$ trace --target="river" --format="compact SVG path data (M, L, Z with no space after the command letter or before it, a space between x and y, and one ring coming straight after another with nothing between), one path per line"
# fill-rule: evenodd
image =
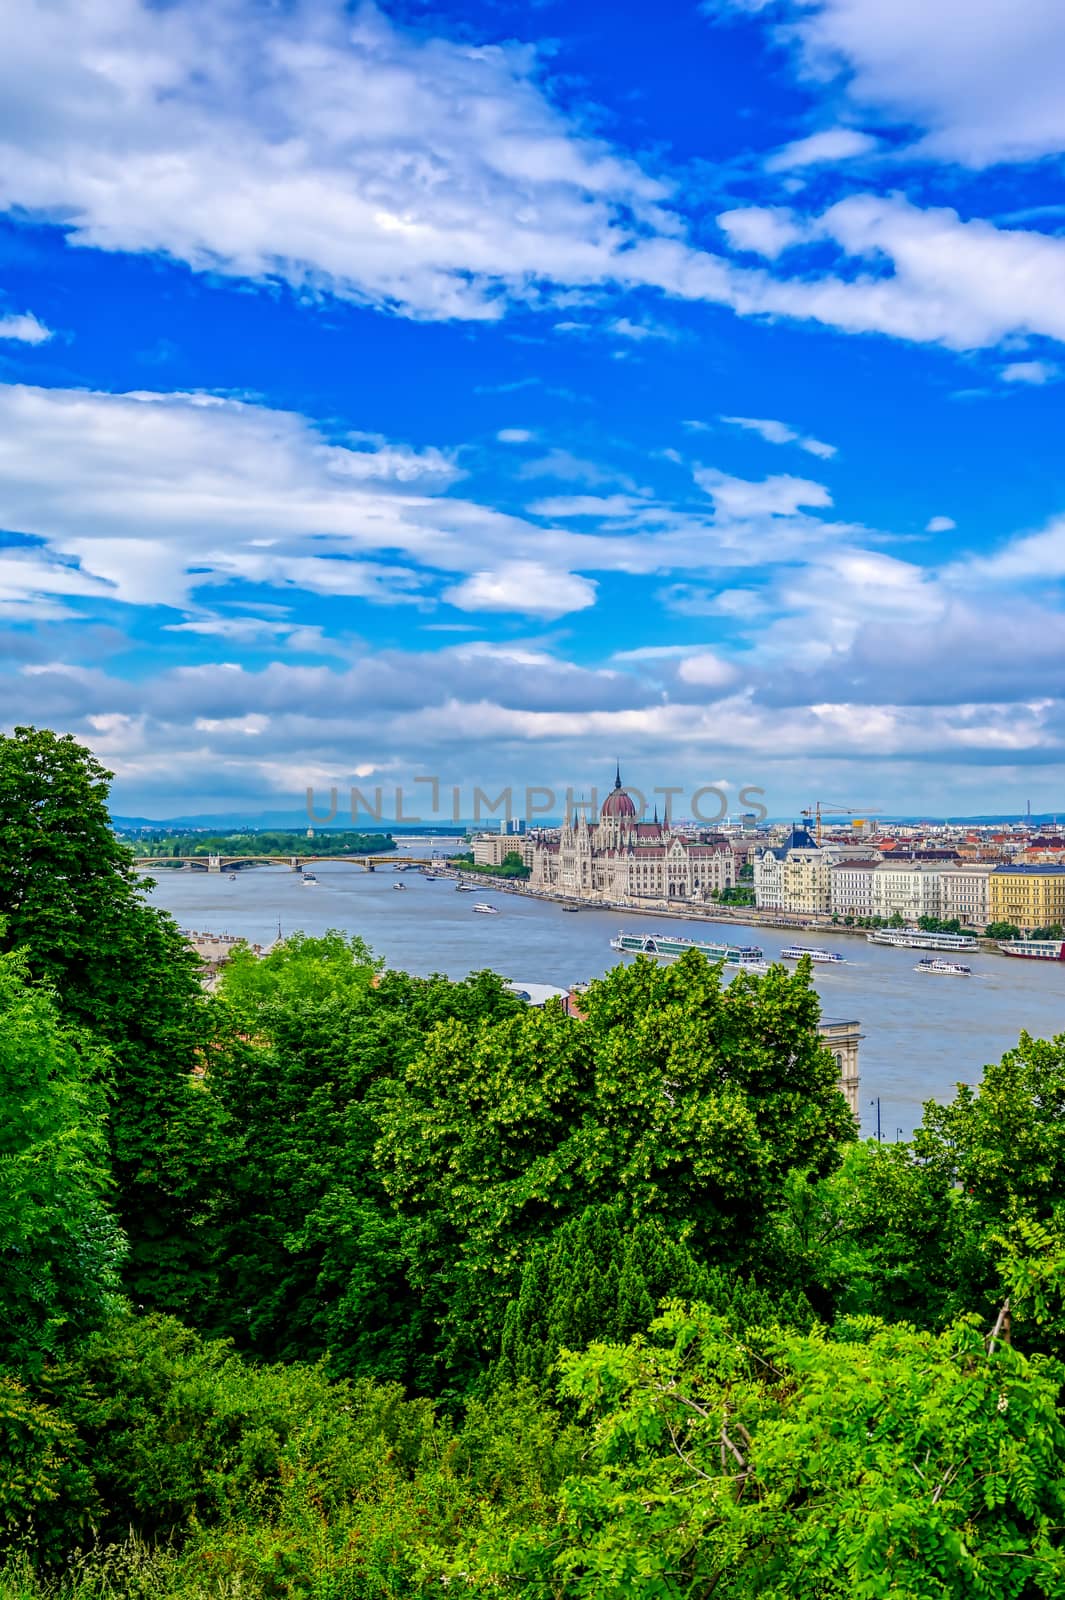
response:
M389 965L423 975L436 972L455 978L488 966L512 980L564 985L601 975L620 959L608 943L619 928L759 944L770 960L791 942L832 945L828 935L738 927L594 910L568 914L554 904L479 888L476 895L458 893L449 879L427 882L411 871L398 877L389 867L370 873L346 862L316 866L317 883L306 884L287 868L270 866L241 870L231 882L226 875L159 869L152 898L186 928L235 934L266 944L282 932L320 933L333 927L362 937ZM974 970L972 979L921 975L912 969L921 952L891 950L849 938L837 941L847 966L814 968L825 1017L860 1021L863 1035L860 1058L863 1132L876 1133L878 1097L883 1138L909 1137L927 1099L950 1100L959 1081L977 1084L984 1066L1015 1044L1022 1028L1044 1038L1065 1030L1065 964L1008 959L981 953L960 958ZM498 906L498 917L471 914L479 899ZM431 846L408 846L396 854L429 855Z

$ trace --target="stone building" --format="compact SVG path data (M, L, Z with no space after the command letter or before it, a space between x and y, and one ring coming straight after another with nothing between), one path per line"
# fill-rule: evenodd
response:
M832 867L830 877L830 908L832 913L839 916L868 917L873 916L873 875L879 863L878 857L839 860Z
M964 926L983 929L990 919L989 879L992 869L992 863L966 863L958 862L944 870L940 878L940 909L938 915L945 920L958 919Z
M1065 923L1065 865L1049 864L1018 864L996 867L989 876L989 921L1012 923L1024 932Z
M476 865L499 867L506 856L512 852L517 853L521 858L523 866L532 867L533 839L531 835L496 832L486 832L475 836L472 842L472 851Z
M579 809L557 833L530 836L530 888L586 899L620 901L707 901L711 893L734 885L737 874L733 852L726 841L680 834L668 821L641 821L634 802L622 785L619 769L614 786L603 802L598 819L590 824L586 811Z
M808 900L815 892L814 885L820 876L820 869L828 860L818 848L812 835L803 827L793 827L780 844L763 849L754 861L754 879L755 904L759 909L789 911L796 908L791 905L789 897L794 890ZM797 859L789 872L789 863L793 853Z
M944 868L943 862L907 859L882 861L872 874L873 915L888 920L899 914L906 923L916 923L921 916L939 917L940 913L940 882Z

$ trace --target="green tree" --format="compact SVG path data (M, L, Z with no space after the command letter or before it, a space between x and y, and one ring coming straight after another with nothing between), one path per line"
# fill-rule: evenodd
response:
M1010 941L1021 937L1021 930L1014 924L1004 921L995 921L988 924L985 929L985 936L991 939L1003 941Z
M68 1530L77 1525L89 1497L86 1475L74 1462L76 1435L51 1401L47 1380L48 1364L64 1357L78 1341L105 1323L119 1304L119 1271L125 1244L107 1205L110 1188L101 1081L106 1069L98 1046L83 1032L64 1026L50 992L27 982L23 958L9 953L0 957L0 1305L5 1323L0 1361L0 1537L34 1529L39 1518ZM41 1543L55 1555L54 1543L42 1529Z
M527 1379L543 1387L563 1348L578 1349L594 1341L622 1341L647 1328L665 1299L700 1300L731 1319L738 1328L784 1319L789 1325L809 1326L814 1318L803 1294L787 1294L778 1302L741 1277L704 1266L683 1242L671 1236L654 1217L628 1225L618 1206L591 1206L556 1229L549 1239L534 1247L523 1267L519 1292L507 1308L495 1378L515 1382Z
M1064 1593L1065 1432L1057 1405L1065 1368L1042 1357L1028 1360L966 1320L937 1336L867 1318L843 1324L833 1335L765 1330L739 1338L727 1322L696 1306L690 1314L675 1307L656 1325L651 1342L596 1346L568 1358L562 1388L593 1423L591 1472L564 1484L557 1518L539 1530L461 1552L452 1570L473 1559L475 1580L539 1600L682 1600L693 1596L738 1600L815 1595L821 1600L883 1600L898 1594L929 1600L1032 1600Z
M404 1071L437 1025L456 1018L470 1027L486 1016L510 1016L524 1008L492 973L475 974L460 983L384 971L362 941L333 932L316 939L297 935L260 960L241 950L225 968L214 1004L218 1024L201 1093L190 1109L183 1137L195 1190L189 1197L199 1255L188 1281L189 1303L201 1325L265 1359L312 1359L327 1354L334 1373L399 1378L425 1387L420 1350L435 1337L408 1282L398 1219L375 1166L381 1091Z
M188 1092L188 1077L202 1030L203 1007L198 964L171 918L147 905L128 849L112 834L107 809L109 773L73 738L31 728L16 728L12 736L0 739L0 950L23 950L31 976L53 986L67 1020L90 1030L110 1048L112 1100L109 1128L119 1211L131 1244L130 1283L139 1300L166 1299L173 1290L172 1273L182 1251L183 1222L173 1204L166 1131Z
M63 1026L51 993L28 983L23 958L9 954L0 957L0 1300L5 1322L2 1363L18 1374L38 1376L45 1360L61 1353L72 1340L99 1324L114 1307L124 1244L107 1204L110 1189L101 1082L106 1069L100 1050L85 1033Z
M582 1000L584 1020L574 1021L555 1005L473 1028L456 1021L437 1028L383 1105L378 1161L402 1215L412 1278L444 1330L447 1363L456 1370L474 1368L501 1336L506 1301L516 1292L525 1258L555 1227L589 1205L616 1203L628 1223L652 1216L705 1259L756 1267L766 1222L783 1176L795 1166L827 1172L854 1131L832 1060L816 1033L819 1008L807 961L792 975L779 968L762 980L740 973L731 984L696 951L667 966L642 958L591 985Z

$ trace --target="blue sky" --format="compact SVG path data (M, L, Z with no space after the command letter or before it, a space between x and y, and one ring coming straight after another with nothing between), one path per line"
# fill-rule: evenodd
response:
M117 772L116 808L150 814L296 803L307 785L397 784L431 772L452 784L592 783L618 759L639 783L761 785L774 814L820 799L890 811L1065 810L1065 468L1061 447L1065 369L1065 12L1050 0L810 0L353 6L214 0L40 0L22 8L0 59L0 633L5 719L54 725L84 737Z

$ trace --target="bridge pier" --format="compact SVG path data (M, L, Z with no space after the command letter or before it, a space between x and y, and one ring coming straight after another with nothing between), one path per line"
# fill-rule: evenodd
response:
M221 857L217 855L212 855L208 857L208 864L207 869L209 873L220 873L221 869Z

